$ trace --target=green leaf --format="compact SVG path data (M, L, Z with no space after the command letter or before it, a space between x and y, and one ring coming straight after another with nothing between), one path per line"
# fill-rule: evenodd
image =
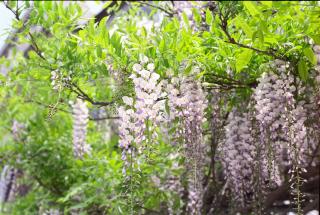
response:
M243 4L248 11L252 16L255 16L259 14L260 13L256 7L256 6L253 2L249 1L244 1Z
M183 20L188 29L190 28L189 21L189 20L185 12L183 12L182 15Z
M260 1L260 3L270 8L272 7L272 1Z
M314 40L315 44L320 45L320 34L316 34L318 35L310 35L310 37Z
M258 39L259 37L259 41L262 45L264 42L264 35L262 30L259 30L257 33Z
M25 5L27 9L28 8L30 7L30 3L29 0L25 1Z
M209 25L211 25L213 18L211 11L207 8L206 11L206 23Z
M264 35L262 30L258 30L254 32L252 36L252 41L254 42L256 38L258 38L261 45L262 44L264 43Z
M305 81L308 79L308 75L307 66L305 61L301 59L298 63L298 72L301 79Z
M304 54L313 65L316 65L317 63L317 59L313 51L310 47L308 47L304 49L303 52Z
M250 62L252 55L252 50L246 49L242 49L243 51L236 56L236 71L239 72Z
M198 10L196 8L192 8L192 10L194 17L195 21L199 24L201 21L201 17Z
M237 25L235 26L241 28L246 35L250 38L252 38L253 34L253 32L250 27L247 23L241 16L237 16L234 20L234 24Z
M97 56L101 58L102 56L102 49L100 45L98 45L96 50L97 52Z

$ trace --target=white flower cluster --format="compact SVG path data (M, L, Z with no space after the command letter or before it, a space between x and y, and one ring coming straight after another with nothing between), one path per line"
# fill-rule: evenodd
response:
M155 67L153 63L148 63L149 59L145 56L140 56L140 64L133 64L133 73L130 77L134 84L135 96L134 98L126 96L122 98L126 106L122 106L118 108L119 118L120 116L119 125L119 137L120 135L119 146L123 149L122 158L125 162L124 169L124 175L126 166L128 166L127 153L134 157L134 150L138 150L138 154L144 150L143 142L150 143L153 138L156 138L156 133L154 130L155 126L164 120L164 116L163 115L166 101L161 98L165 96L162 91L162 81L159 82L160 75L154 71Z
M249 119L247 113L240 113L234 108L228 116L227 123L225 127L225 142L220 149L222 153L222 164L224 168L224 173L229 185L232 192L235 196L235 198L240 204L244 205L248 199L252 191L253 186L253 171L255 151L255 147L253 139L251 132L251 123Z
M5 165L1 173L0 182L0 200L2 203L6 202L14 195L13 191L13 187L15 183L16 177L16 173L17 171L13 168L7 165Z
M77 158L82 158L83 156L91 151L91 149L90 145L86 143L87 126L89 114L89 112L85 102L78 98L77 97L76 103L72 105L73 109L73 144L74 156Z

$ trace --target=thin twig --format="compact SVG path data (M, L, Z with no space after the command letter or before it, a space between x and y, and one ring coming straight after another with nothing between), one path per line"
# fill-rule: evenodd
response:
M146 5L152 7L156 8L164 12L170 16L168 17L173 17L174 13L167 10L157 5L151 4L147 2L143 2L139 1L138 3Z
M70 86L69 89L77 94L80 98L85 100L89 102L94 105L97 105L103 107L101 106L106 106L112 104L113 102L94 101L93 99L88 96L88 94L87 94L82 90L81 90L79 86L78 86L74 83L69 83L68 87L69 86Z

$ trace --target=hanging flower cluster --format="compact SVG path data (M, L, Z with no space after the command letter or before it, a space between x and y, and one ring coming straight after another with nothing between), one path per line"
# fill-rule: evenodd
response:
M253 192L252 188L253 180L253 165L255 153L255 148L253 138L251 132L251 123L248 118L248 113L240 113L234 108L230 113L228 117L227 124L225 127L225 142L220 149L222 153L222 162L227 182L231 189L233 194L238 201L243 205L248 198Z
M165 119L163 115L165 106L162 97L165 96L162 91L162 82L159 82L160 75L154 71L155 67L153 63L148 63L149 59L145 56L140 56L140 64L133 64L133 73L130 77L134 84L135 97L124 96L123 101L126 106L122 106L118 108L119 118L120 116L119 125L119 137L120 135L119 146L123 149L122 158L125 162L124 169L125 174L125 168L129 165L127 157L128 153L133 158L136 150L140 154L151 141L152 139L156 138L156 133L153 128Z
M14 194L14 190L13 188L15 184L16 176L17 171L13 168L7 165L5 165L1 173L0 180L0 200L3 204L4 203L8 201L12 198Z
M86 143L87 126L89 114L89 112L85 102L78 98L77 97L76 103L72 105L73 109L73 144L74 156L77 158L82 158L83 156L91 151L91 149L90 145Z
M18 175L18 170L10 166L6 165L5 165L2 170L1 174L0 183L0 201L4 203L14 198L15 194L16 194L17 190L16 191L18 185L16 179ZM25 129L25 125L21 123L14 119L11 129L13 137L14 140L18 142L21 141L21 136Z
M277 71L280 75L272 72L263 74L259 80L259 83L254 93L254 98L256 103L255 107L256 111L256 118L259 123L261 145L263 145L262 149L263 153L267 155L268 159L268 170L270 173L271 180L280 183L279 179L280 173L276 170L279 168L272 164L277 159L276 163L288 164L288 159L283 156L288 149L288 142L290 141L287 136L288 128L288 116L290 113L291 108L294 102L293 99L293 94L296 89L293 84L294 79L292 75L286 73L286 66L281 63L283 62L275 62L278 66Z
M205 109L207 106L206 96L202 89L200 84L196 82L191 78L184 79L172 79L171 83L167 85L168 99L168 103L170 111L170 115L169 120L172 121L178 119L178 128L175 135L176 139L182 137L182 142L185 148L186 166L186 170L188 174L188 201L187 210L189 214L201 214L202 199L203 191L202 183L203 175L203 168L205 164L205 160L206 150L203 142L202 125L205 120Z

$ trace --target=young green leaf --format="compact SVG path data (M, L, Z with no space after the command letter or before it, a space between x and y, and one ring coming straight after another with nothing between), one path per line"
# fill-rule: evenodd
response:
M257 8L257 7L254 2L248 1L244 1L243 4L248 11L252 16L255 16L259 14L260 13Z
M209 25L211 25L213 18L211 11L207 8L206 11L206 23Z
M308 79L308 74L306 62L302 59L298 62L298 72L301 79L305 81Z
M304 54L313 65L316 65L317 61L316 57L313 51L310 47L308 47L303 50Z
M260 3L270 8L272 7L272 1L260 1Z
M197 23L199 24L201 21L201 17L198 10L196 8L192 8L193 15L196 22Z
M252 55L252 50L247 49L243 49L243 51L236 56L236 71L239 72L246 66L247 66L251 59Z

